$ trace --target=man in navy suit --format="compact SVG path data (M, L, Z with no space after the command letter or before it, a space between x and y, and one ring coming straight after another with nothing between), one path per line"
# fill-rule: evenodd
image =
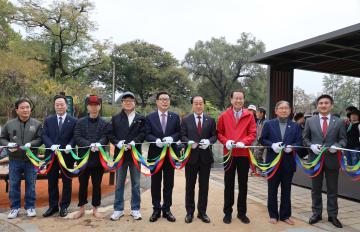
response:
M208 198L209 179L211 166L214 160L210 144L214 144L217 139L216 124L214 119L204 114L205 100L202 96L193 96L191 100L193 112L184 118L181 125L181 134L183 142L192 143L192 150L185 169L186 183L186 195L185 200L187 213L185 219L186 224L192 222L195 209L194 193L197 176L199 175L199 189L197 209L198 209L198 213L197 217L205 223L210 223L210 219L206 213Z
M148 142L152 142L149 147L148 154L148 159L155 159L161 152L164 145L171 145L175 150L177 147L173 142L179 141L180 135L180 119L178 114L168 111L170 104L170 95L166 92L159 92L156 97L157 110L149 114L146 118L146 139ZM172 203L172 193L174 182L174 169L166 156L165 160L159 172L151 176L151 190L153 209L153 213L150 218L150 222L155 222L161 215L161 210L163 213L163 217L172 222L177 221L170 210ZM161 187L162 177L164 182L163 193L163 205L161 205Z
M74 140L73 138L75 125L77 120L66 113L67 107L66 97L62 95L58 95L54 97L54 105L56 114L45 118L42 136L42 140L46 147L52 149L46 151L46 155L48 156L57 149L68 149L64 152L62 152L66 165L71 168L74 162L74 161L69 152L74 145ZM72 184L71 174L68 172L63 172L59 165L58 159L56 156L52 167L47 175L48 179L49 209L42 215L45 217L51 216L59 211L59 205L60 207L60 216L64 217L68 214L67 209L71 202ZM58 185L59 171L61 169L63 186L62 193L62 198L59 203L59 190Z
M293 176L296 169L296 164L292 152L293 148L290 146L300 146L302 143L302 135L300 126L296 123L290 120L289 116L291 112L290 104L286 101L279 101L275 106L275 113L278 117L265 123L262 132L260 139L261 144L265 146L272 147L267 149L266 163L272 162L280 151L284 148L282 160L279 167L275 174L268 181L268 210L270 218L270 223L275 224L280 220L293 226L294 222L291 218L291 185ZM281 185L281 197L280 210L278 210L277 194L280 183Z

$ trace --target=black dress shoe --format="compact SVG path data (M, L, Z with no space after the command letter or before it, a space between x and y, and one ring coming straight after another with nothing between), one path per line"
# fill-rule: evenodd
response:
M241 222L245 224L249 224L250 223L250 219L245 215L237 215L237 216L240 220Z
M341 222L335 217L329 217L328 220L330 222L336 227L338 228L342 228L343 227Z
M205 223L210 223L210 218L205 214L198 214L197 217L203 221Z
M191 214L187 214L185 218L185 223L191 223L193 220L193 215Z
M167 220L171 222L175 222L176 220L176 219L171 212L172 211L166 211L168 212L163 212L163 217L167 219Z
M49 208L43 215L43 217L49 217L53 215L58 212L59 212L59 209L57 208Z
M319 215L312 215L309 220L309 224L311 224L311 225L316 223L320 221L321 219L322 221L322 217Z
M160 219L161 213L160 211L153 211L153 212L149 220L150 222L154 222L158 220L159 217Z
M59 215L61 216L59 217L66 217L68 213L68 212L67 208L61 208L60 211Z
M223 219L223 222L226 224L230 224L232 219L231 215L225 215Z

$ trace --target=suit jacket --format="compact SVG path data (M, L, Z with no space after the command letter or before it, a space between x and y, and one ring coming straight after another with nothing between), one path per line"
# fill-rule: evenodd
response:
M302 144L302 134L300 126L296 123L288 119L286 128L283 140L282 138L280 129L279 120L276 118L269 121L265 122L260 139L262 145L271 147L272 143L282 142L286 145L301 146ZM283 170L288 172L292 172L296 171L296 165L295 160L291 153L289 154L285 153L283 156L282 161L280 165ZM277 155L272 148L267 148L266 163L272 162Z
M180 124L180 120L179 115L173 112L168 111L166 128L165 133L163 133L158 112L159 111L155 111L147 115L145 124L146 126L146 141L150 142L155 142L158 138L162 139L169 136L172 137L174 142L178 141L180 138L180 131L181 129ZM161 153L162 149L156 146L156 144L152 143L149 147L148 154L148 158L152 159L157 157ZM177 152L177 146L174 144L172 144L173 149Z
M181 124L181 142L187 142L190 140L195 141L197 144L202 139L208 139L212 145L214 143L218 140L217 139L216 124L214 119L204 114L203 113L202 130L201 134L198 133L197 126L195 119L194 114L190 114L184 118ZM199 148L192 149L188 162L188 164L195 164L200 161L205 164L209 164L214 162L211 146L204 150Z
M49 148L53 145L55 144L59 144L61 149L65 149L66 145L70 144L73 148L75 146L74 137L74 131L77 120L73 117L68 114L67 113L66 117L63 122L63 125L60 132L59 130L57 116L58 115L52 115L46 118L44 122L42 137L42 140L46 147ZM63 153L63 156L65 160L72 160L71 156L72 155ZM46 150L46 155L49 155L53 152L50 150Z
M120 141L124 139L126 144L132 141L136 143L141 143L144 141L146 133L145 126L145 117L140 114L136 113L131 126L129 123L127 114L122 110L120 113L112 117L110 124L109 139L111 143L115 145L115 154L114 158L116 158L120 150L116 145ZM125 152L124 157L127 160L131 160L131 154L130 150ZM135 146L140 153L141 151L141 144L136 144Z
M313 144L319 144L328 147L334 145L338 147L345 147L347 143L345 126L342 120L332 115L330 117L329 124L325 138L323 135L320 123L320 119L318 114L307 119L305 124L304 135L304 145L309 147ZM329 169L338 169L339 165L337 155L326 151L325 156L325 166ZM310 160L314 160L317 156L310 150L309 156Z

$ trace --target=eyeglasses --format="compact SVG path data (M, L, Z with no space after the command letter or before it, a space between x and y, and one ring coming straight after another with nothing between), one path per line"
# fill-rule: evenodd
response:
M170 101L170 98L160 98L157 100L161 101L166 102Z
M123 103L132 103L136 101L133 99L128 99L126 100L122 100Z

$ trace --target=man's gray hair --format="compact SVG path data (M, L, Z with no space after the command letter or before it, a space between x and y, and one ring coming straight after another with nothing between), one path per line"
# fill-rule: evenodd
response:
M276 110L279 106L280 105L284 103L288 105L290 109L291 107L291 106L289 102L284 100L280 100L282 101L278 101L275 106L275 108Z

